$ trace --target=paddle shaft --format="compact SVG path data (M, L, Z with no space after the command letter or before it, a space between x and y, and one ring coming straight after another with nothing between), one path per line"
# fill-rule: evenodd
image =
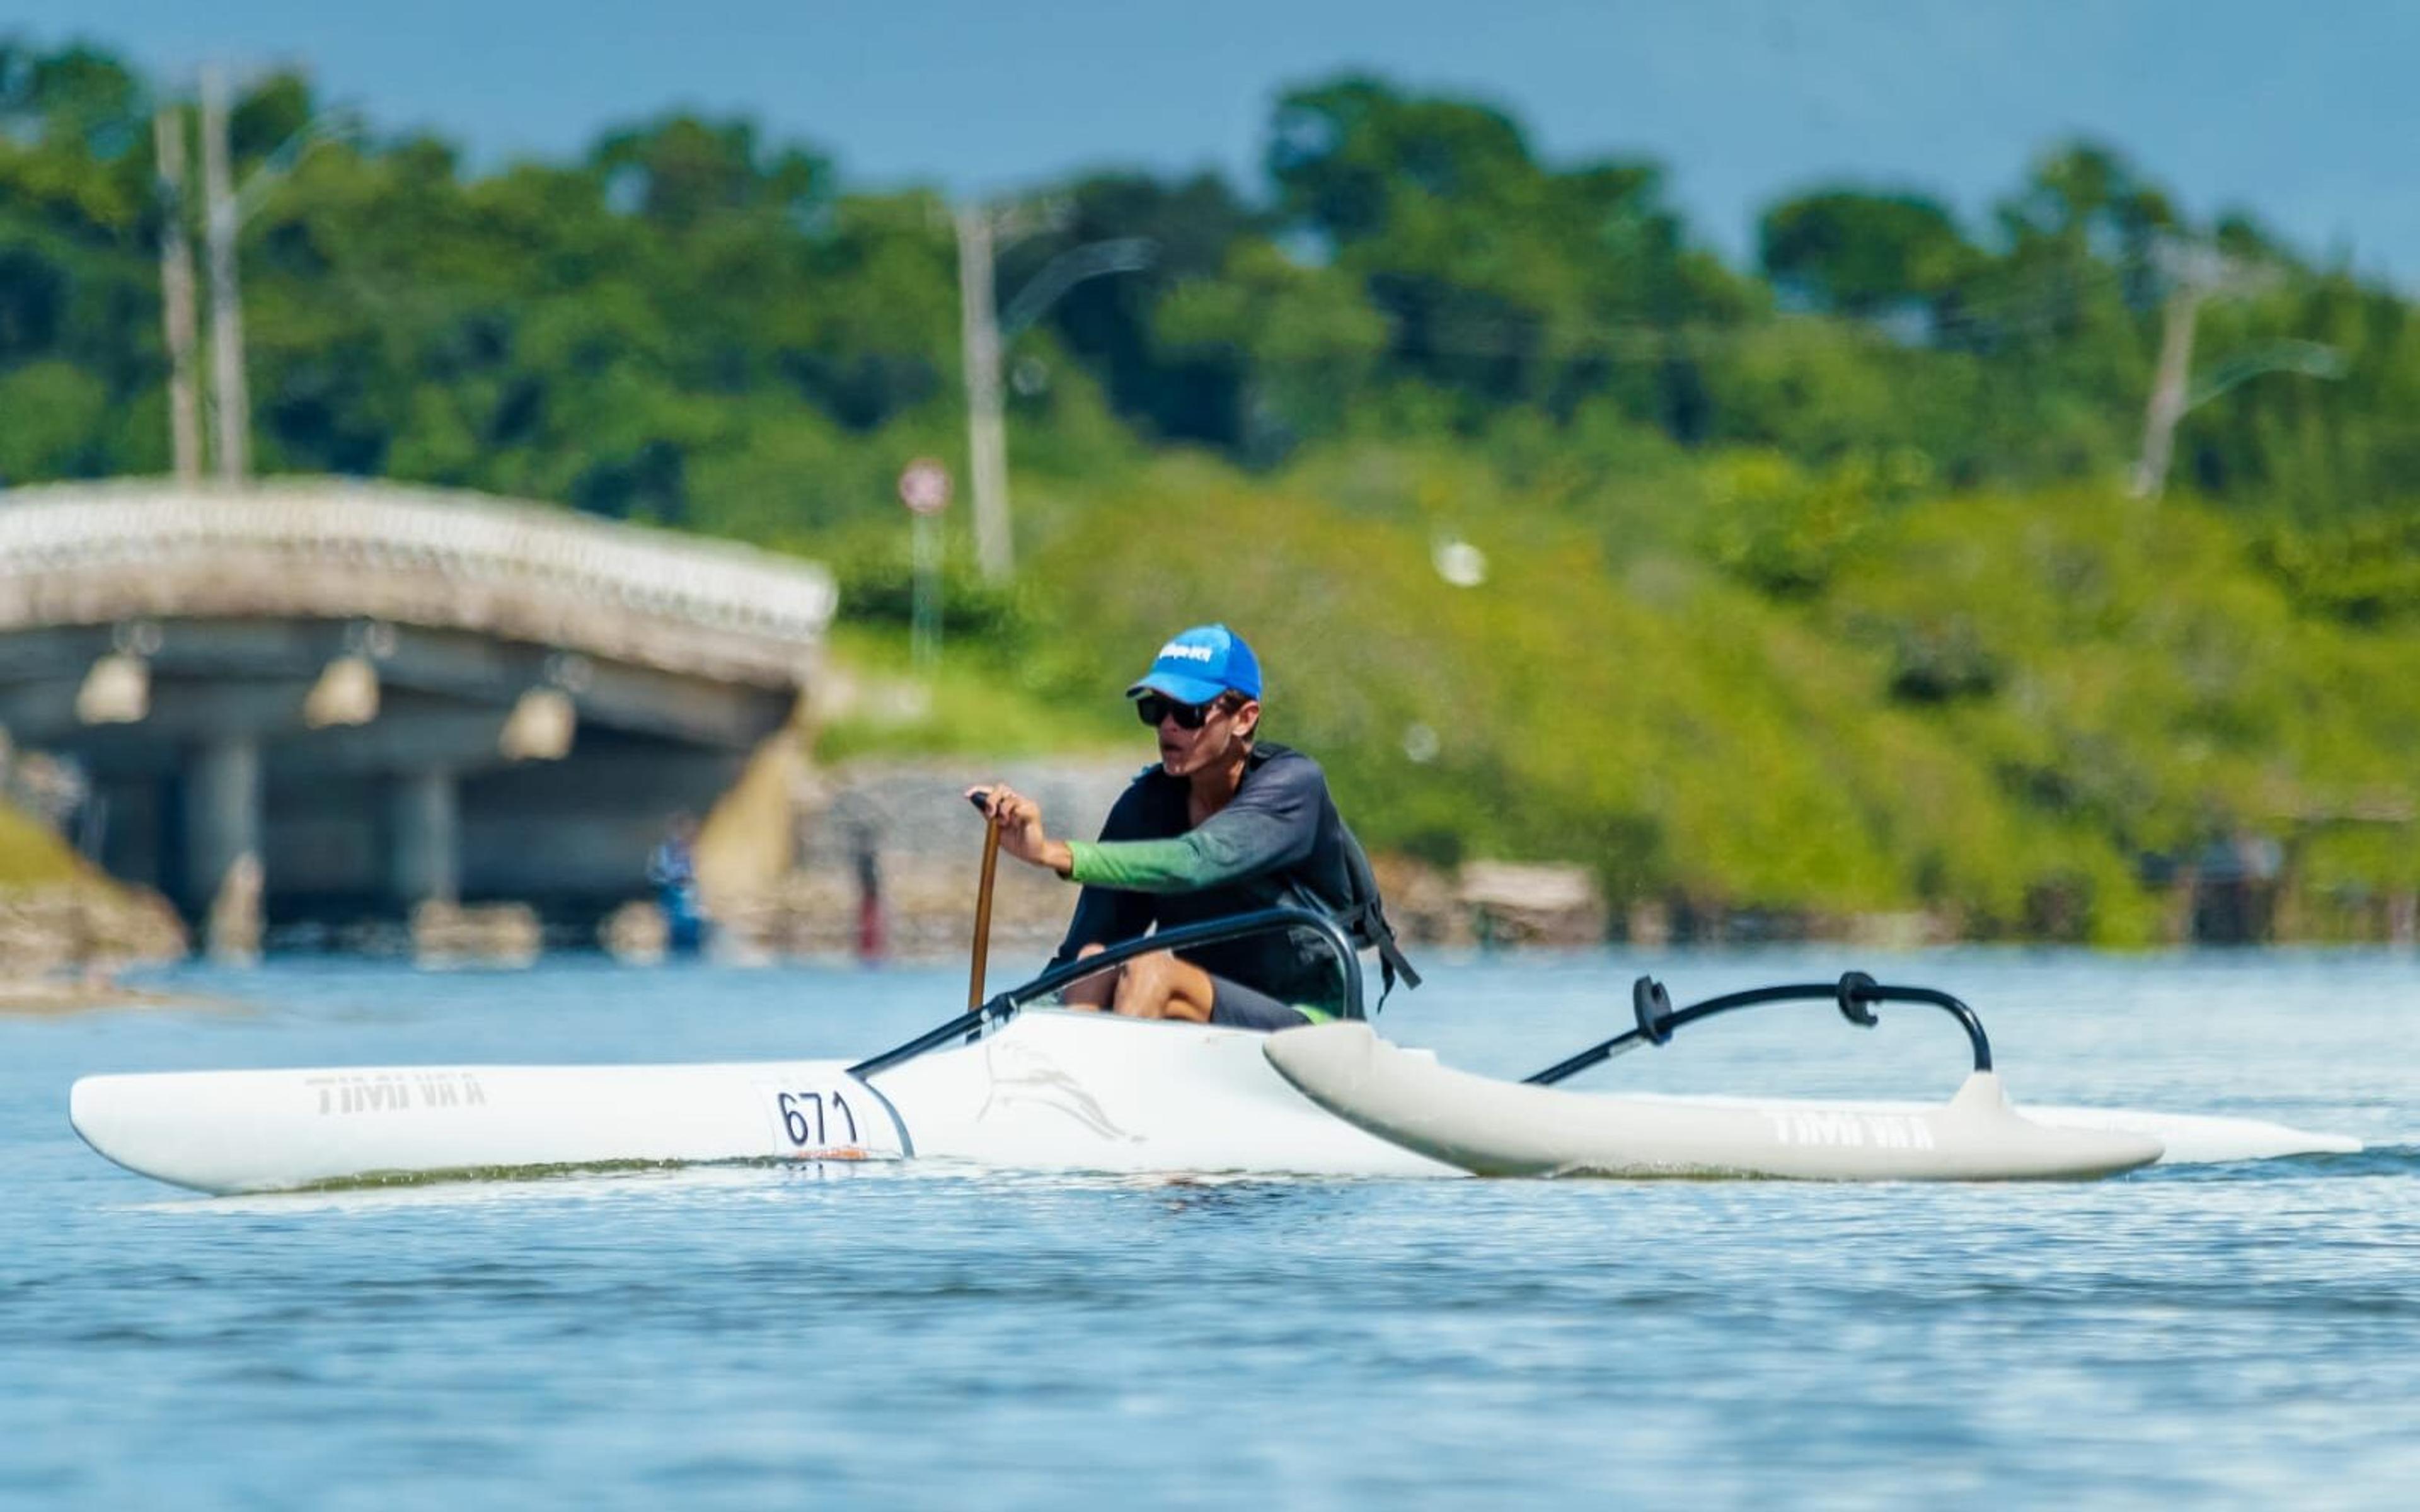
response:
M986 816L986 834L981 871L971 955L969 1011L892 1049L848 1067L849 1075L863 1078L965 1037L980 1033L992 1019L1008 1017L1016 1008L1005 994L998 1003L985 1004L982 996L985 974L991 907L1000 841L999 825L990 820L986 807L988 793L970 795L970 802Z
M986 814L985 836L974 924L968 1007L971 1013L983 1005L994 887L1000 843L1000 825ZM970 800L983 810L987 794Z

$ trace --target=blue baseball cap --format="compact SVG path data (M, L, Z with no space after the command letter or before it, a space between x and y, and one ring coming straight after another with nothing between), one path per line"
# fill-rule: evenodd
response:
M1224 625L1216 624L1185 629L1162 645L1149 672L1125 691L1130 700L1155 691L1187 704L1206 704L1229 690L1258 700L1263 689L1259 661L1248 644Z

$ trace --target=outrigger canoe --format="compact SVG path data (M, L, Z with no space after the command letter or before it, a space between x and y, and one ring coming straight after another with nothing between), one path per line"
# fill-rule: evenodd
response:
M129 1169L182 1186L222 1194L634 1165L769 1160L932 1161L1039 1171L1291 1174L1346 1177L1450 1176L1496 1167L1461 1146L1427 1146L1356 1104L1347 1112L1288 1049L1358 1041L1373 1056L1380 1047L1360 1021L1358 969L1345 973L1345 1024L1269 1035L1223 1027L1127 1019L1046 1006L1066 983L1145 949L1184 948L1274 928L1310 930L1350 963L1351 948L1330 919L1278 910L1154 935L1008 991L909 1042L863 1061L809 1060L697 1065L341 1068L89 1076L70 1088L70 1121L94 1149ZM1723 1100L1670 1100L1635 1126L1644 1154L1634 1168L1664 1174L1935 1175L2016 1174L1947 1165L1974 1144L1897 1106L1758 1103L1803 1120L1805 1158L1789 1172L1717 1158L1676 1158ZM2029 1165L2022 1174L2088 1175L2159 1158L2161 1133L2195 1125L2194 1151L2226 1158L2358 1146L2271 1124L2067 1109L2033 1111L2038 1125L2075 1117L2064 1166ZM1385 1049L1389 1061L1455 1077L1417 1052ZM1881 1141L1896 1137L1905 1158L1884 1170L1869 1158ZM2075 1132L2114 1118L2133 1127L2103 1137ZM2041 1141L2002 1120L1985 1139Z

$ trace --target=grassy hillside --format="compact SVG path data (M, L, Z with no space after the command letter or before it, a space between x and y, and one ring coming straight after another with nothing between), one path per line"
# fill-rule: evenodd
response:
M2103 487L1965 495L1900 487L1869 476L1810 476L1759 453L1593 484L1548 508L1504 508L1502 475L1416 454L1372 447L1256 479L1202 459L1166 458L1117 482L1031 480L1037 536L1017 598L954 640L931 724L888 734L852 719L832 732L839 749L1013 748L1131 740L1117 694L1168 630L1221 618L1252 638L1269 671L1266 732L1319 754L1371 842L1448 863L1471 856L1575 860L1597 868L1614 899L1829 917L1871 910L1932 909L1976 934L2142 942L2161 928L2145 875L2238 836L2268 837L2287 847L2307 930L2353 929L2365 900L2420 885L2420 859L2395 816L2410 809L2420 714L2420 634L2400 620L2361 625L2303 604L2243 524L2190 501L2148 505ZM894 641L878 628L843 636L845 658Z

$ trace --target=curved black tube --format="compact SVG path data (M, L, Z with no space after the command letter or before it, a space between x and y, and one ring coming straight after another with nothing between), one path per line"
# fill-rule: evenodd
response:
M1099 952L1048 970L1031 981L1001 994L1019 1007L1106 968L1142 954L1215 944L1280 928L1307 929L1320 934L1336 957L1344 994L1339 1016L1356 1019L1364 1018L1362 985L1357 955L1339 922L1326 914L1299 907L1281 907L1250 912L1162 931L1114 944Z
M1932 988L1880 984L1864 972L1851 971L1835 982L1782 984L1725 995L1672 1011L1662 987L1648 976L1634 983L1633 1004L1638 1026L1525 1078L1529 1085L1553 1085L1644 1043L1663 1045L1679 1027L1732 1010L1783 1001L1825 1000L1834 1002L1847 1020L1865 1027L1878 1023L1869 1005L1887 1001L1916 1002L1939 1007L1958 1019L1971 1044L1975 1072L1989 1072L1993 1065L1988 1039L1977 1014L1960 999ZM1660 1011L1652 1006L1659 997L1663 1005Z
M1343 992L1340 1016L1357 1020L1365 1016L1358 957L1342 927L1329 916L1304 908L1285 907L1250 912L1156 933L1109 946L1100 952L1054 967L1028 982L995 995L984 1004L892 1049L848 1067L849 1074L864 1078L960 1039L974 1036L1013 1016L1029 1003L1079 980L1144 953L1213 944L1278 928L1311 930L1322 936L1338 959Z

